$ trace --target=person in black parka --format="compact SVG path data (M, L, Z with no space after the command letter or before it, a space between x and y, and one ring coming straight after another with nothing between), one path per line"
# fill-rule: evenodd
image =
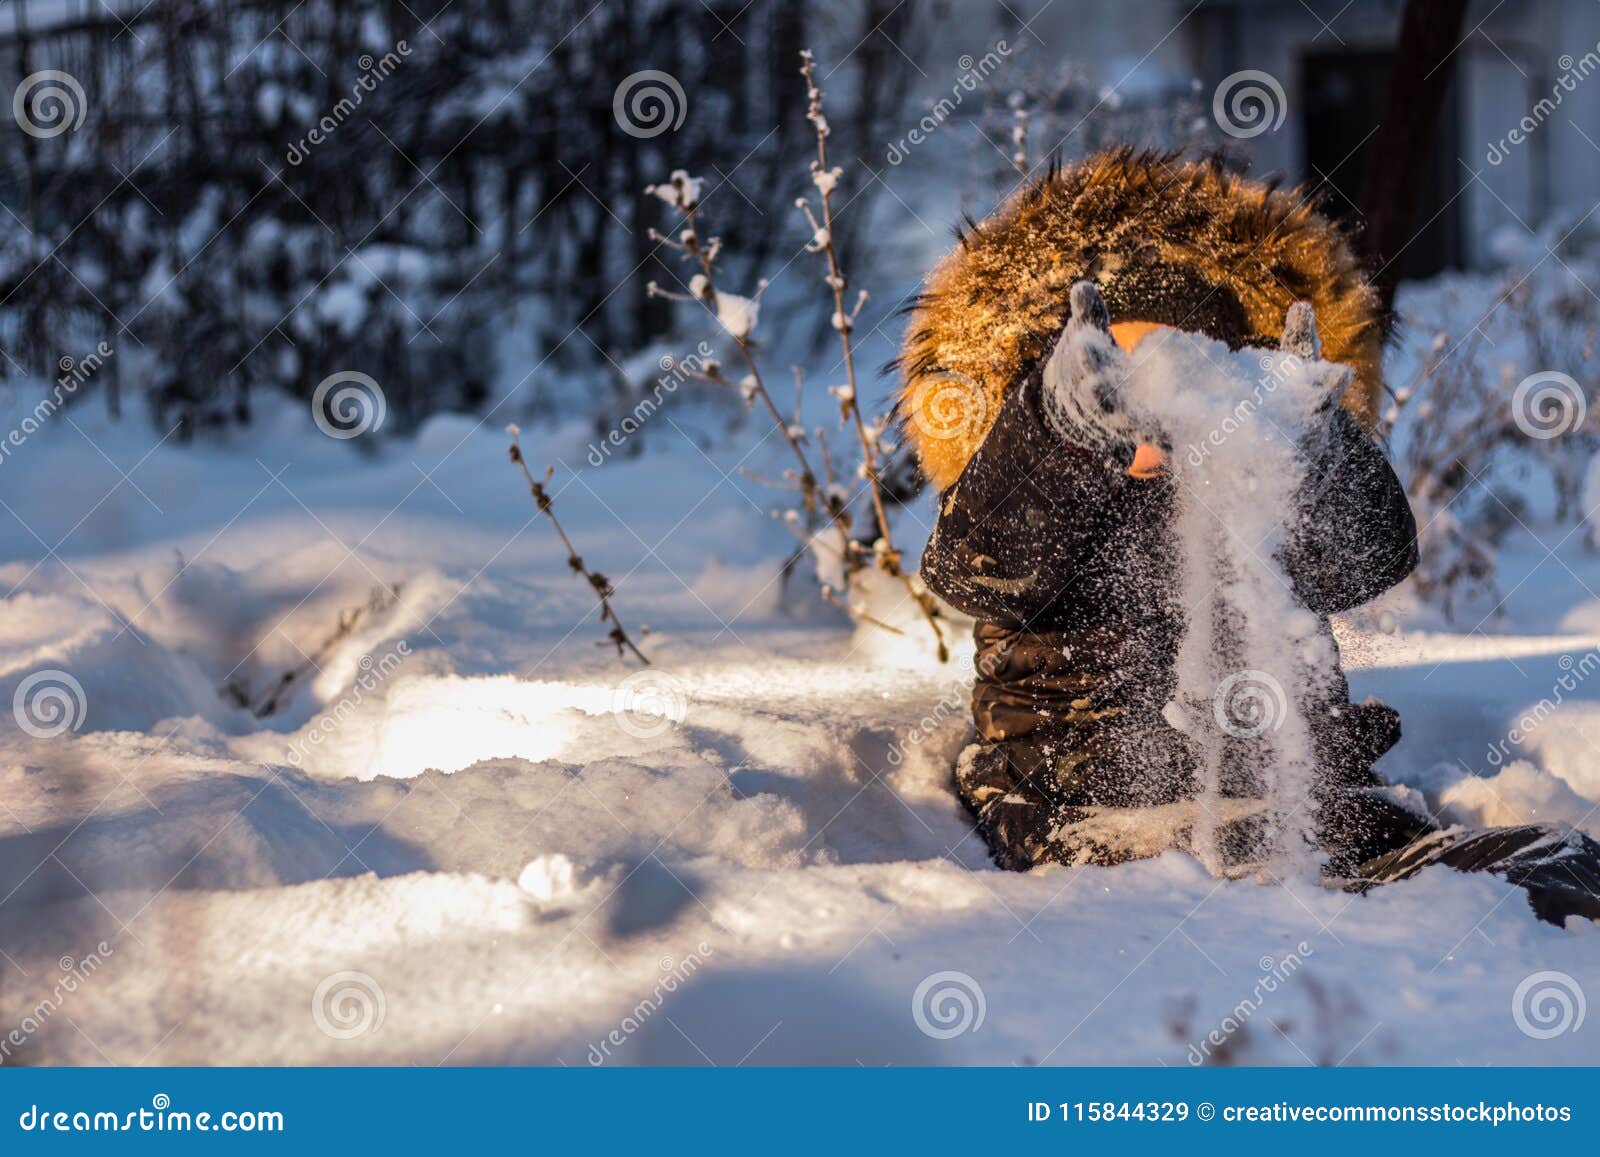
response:
M1326 617L1360 605L1404 579L1417 563L1416 525L1403 489L1369 430L1378 397L1382 334L1376 299L1339 232L1297 195L1228 174L1218 164L1122 150L1051 172L964 233L917 303L900 362L906 381L898 405L925 473L940 490L938 519L920 568L929 589L976 621L975 741L957 763L956 786L999 866L1021 871L1042 863L1111 863L1187 845L1195 827L1195 751L1166 718L1185 621L1172 528L1174 487L1160 447L1133 443L1107 450L1074 444L1045 411L1043 367L1077 307L1129 351L1158 326L1195 332L1237 348L1279 346L1289 308L1301 300L1322 357L1349 366L1354 378L1308 451L1308 476L1287 522L1280 558L1297 600L1316 615L1334 659L1306 713L1316 758L1315 827L1330 876L1365 882L1416 871L1418 840L1442 863L1455 843L1376 775L1372 763L1399 740L1399 717L1386 705L1351 702ZM1216 819L1224 859L1248 865L1262 844L1261 788L1244 757L1230 761L1222 793L1233 805ZM1549 845L1549 831L1516 846Z

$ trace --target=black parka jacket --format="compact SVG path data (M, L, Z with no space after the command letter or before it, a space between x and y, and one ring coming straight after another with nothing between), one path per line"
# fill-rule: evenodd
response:
M1051 857L1049 834L1081 807L1129 807L1168 803L1193 794L1193 761L1187 740L1162 716L1176 686L1175 663L1187 611L1180 605L1173 526L1174 484L1167 476L1137 479L1125 469L1133 451L1093 452L1065 443L1042 414L1040 376L1036 369L1008 394L990 430L953 485L940 494L938 520L920 566L924 580L942 599L978 620L974 712L980 747L963 758L957 782L1003 866L1022 867ZM1328 437L1315 439L1306 483L1286 521L1281 560L1301 603L1321 617L1360 605L1402 580L1416 566L1416 526L1407 499L1381 448L1343 409L1330 407ZM1313 707L1310 721L1319 761L1319 821L1335 858L1349 865L1388 849L1396 835L1376 832L1348 791L1378 784L1370 764L1399 738L1397 714L1378 704L1350 705L1345 680L1336 668L1323 674L1328 700ZM1224 790L1247 796L1258 788L1245 777Z

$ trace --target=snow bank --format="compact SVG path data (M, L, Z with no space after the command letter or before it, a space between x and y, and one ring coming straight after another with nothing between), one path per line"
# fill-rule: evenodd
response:
M588 560L614 576L622 608L650 626L648 683L597 646L592 596L571 578L491 430L459 418L369 456L315 435L309 418L270 414L244 447L161 447L136 424L105 426L74 418L145 496L70 427L55 428L5 464L31 526L1 524L0 695L51 669L77 680L85 708L57 734L0 733L0 1027L28 1026L3 1063L1069 1063L1178 1064L1250 994L1264 966L1302 959L1291 981L1228 1038L1227 1060L1248 1063L1600 1063L1592 1033L1533 1040L1518 1028L1509 1002L1531 973L1562 970L1595 992L1594 940L1537 924L1518 892L1492 879L1434 871L1369 896L1214 878L1182 853L1125 866L1005 874L992 869L951 789L951 766L967 735L970 650L948 667L887 660L837 618L784 607L779 576L793 540L763 518L733 469L667 428L655 457L580 466L588 429L524 439L532 458L558 462L557 502ZM1600 566L1574 542L1540 575L1519 634L1347 634L1357 696L1376 692L1403 710L1406 735L1384 768L1467 818L1574 809L1597 795L1584 740L1600 691L1576 689L1516 755L1571 795L1517 765L1492 769L1483 754L1560 677L1559 653L1584 645L1552 621L1600 587ZM260 718L221 695L230 672L264 685L309 653L378 582L401 585L399 602L335 643L279 713ZM949 991L983 1003L982 1025L937 1024L923 1006ZM40 1022L65 956L100 967ZM900 524L912 545L932 514L926 500Z

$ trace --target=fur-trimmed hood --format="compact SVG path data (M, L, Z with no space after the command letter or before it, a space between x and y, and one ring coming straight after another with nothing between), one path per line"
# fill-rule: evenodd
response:
M935 267L913 311L899 363L904 380L897 404L927 477L941 490L952 484L985 437L1008 390L1046 356L1069 316L1069 288L1084 278L1097 283L1115 321L1151 321L1205 333L1233 346L1277 344L1288 308L1299 299L1312 302L1325 358L1352 366L1356 378L1342 400L1348 409L1370 427L1380 387L1382 330L1378 299L1339 229L1315 210L1307 194L1228 174L1217 161L1182 161L1174 155L1124 149L1099 154L1045 176L1013 196L991 217L962 231L959 245Z

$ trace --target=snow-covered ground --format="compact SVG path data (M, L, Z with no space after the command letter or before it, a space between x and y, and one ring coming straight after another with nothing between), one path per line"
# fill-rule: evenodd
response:
M365 454L289 413L226 444L164 445L139 421L108 425L86 404L7 456L0 502L0 696L16 707L0 740L0 1063L835 1063L839 1064L1600 1063L1596 1025L1546 1034L1543 1019L1600 990L1600 933L1542 925L1509 885L1438 869L1360 899L1303 882L1218 881L1182 853L1115 869L994 871L951 793L950 767L965 737L970 645L948 668L899 654L882 632L855 633L803 588L783 599L779 568L792 542L766 513L772 496L736 471L753 439L711 445L658 413L644 456L585 463L590 428L523 433L530 462L557 461L556 508L588 563L616 580L624 622L649 625L647 670L601 649L594 606L505 457L504 419L434 418L418 436ZM1356 694L1375 693L1404 712L1405 738L1383 769L1472 823L1562 818L1600 836L1600 605L1600 564L1576 532L1520 529L1502 558L1503 615L1447 625L1398 594L1341 631ZM219 692L258 706L290 670L307 670L263 719ZM927 499L901 522L908 546L927 538ZM340 615L398 584L341 635ZM1544 700L1521 743L1506 736Z

